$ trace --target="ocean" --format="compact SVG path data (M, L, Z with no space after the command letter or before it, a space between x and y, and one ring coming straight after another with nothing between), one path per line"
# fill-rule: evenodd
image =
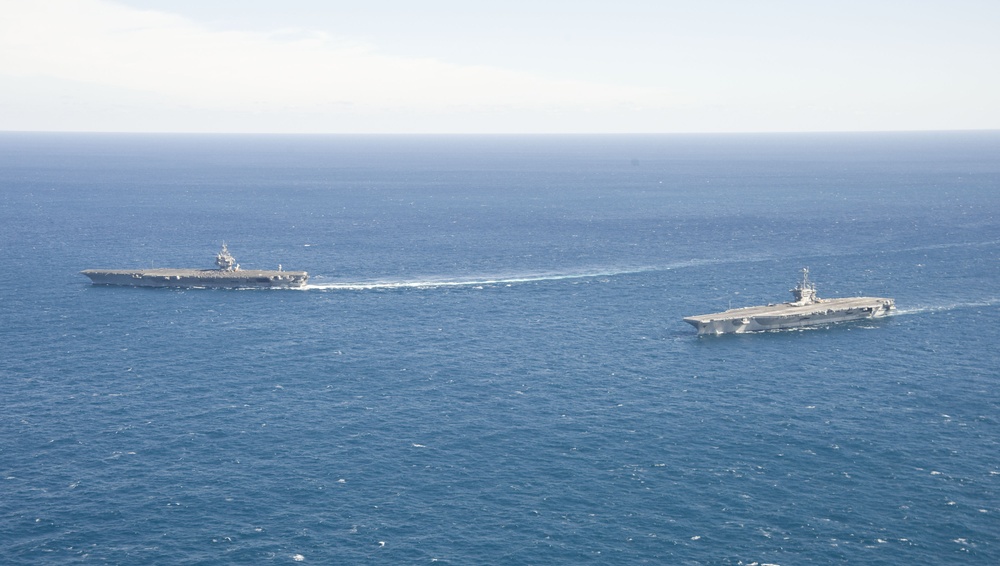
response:
M998 564L1000 554L1000 131L923 133L589 136L280 136L2 133L0 141L0 553L8 564L831 564ZM893 296L899 311L888 319L738 336L698 336L683 316L786 300L805 266L822 297ZM224 241L244 268L307 270L311 285L299 290L149 289L93 286L78 271L88 268L209 267Z

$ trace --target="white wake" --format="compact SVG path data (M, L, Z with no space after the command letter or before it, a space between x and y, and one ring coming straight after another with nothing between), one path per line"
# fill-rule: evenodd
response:
M417 279L401 280L352 281L340 282L321 282L308 284L298 289L307 290L375 290L408 289L430 289L452 287L478 287L521 284L537 282L592 279L645 272L651 269L630 269L571 273L551 273L499 276L487 276L463 278L431 277Z
M471 275L466 277L432 276L416 279L386 279L367 281L339 281L333 282L315 281L297 289L306 290L377 290L400 289L428 289L452 287L474 287L504 285L509 286L528 283L567 280L583 280L672 270L703 265L723 263L732 260L720 259L693 259L659 265L599 268L577 271L534 272L525 274Z
M992 298L987 300L972 302L959 302L935 305L915 306L904 308L899 308L894 312L894 316L900 316L931 313L944 312L973 308L983 308L992 307L1000 305L1000 298Z

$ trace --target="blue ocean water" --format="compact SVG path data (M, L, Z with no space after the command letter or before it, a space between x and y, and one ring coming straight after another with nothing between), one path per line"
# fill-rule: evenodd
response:
M1000 132L962 133L615 136L247 136L0 134L0 550L6 563L671 564L997 564L1000 554ZM682 316L783 300L806 265L823 296L892 296L900 312L887 320L755 335L698 337ZM207 267L224 241L245 268L305 269L313 283L305 290L185 290L94 287L79 272L82 268Z

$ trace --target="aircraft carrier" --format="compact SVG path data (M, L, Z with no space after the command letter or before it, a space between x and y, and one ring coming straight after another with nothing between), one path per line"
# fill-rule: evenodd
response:
M831 299L817 298L815 285L808 279L809 270L805 267L802 280L791 292L795 300L786 303L733 309L718 313L685 317L684 321L694 326L700 334L722 334L756 332L813 326L839 322L883 317L888 315L895 309L894 298L862 297Z
M216 257L217 269L186 269L158 268L131 270L109 269L89 269L82 271L96 285L108 285L146 287L217 288L292 288L303 287L309 278L306 271L283 271L280 265L278 270L242 270L224 243L222 249Z

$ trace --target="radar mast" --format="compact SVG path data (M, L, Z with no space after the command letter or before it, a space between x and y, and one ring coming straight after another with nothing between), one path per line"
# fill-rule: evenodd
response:
M793 294L794 300L791 304L796 305L808 305L816 302L820 302L816 295L816 289L814 284L808 280L809 269L806 267L802 269L803 275L801 282L794 288L789 291Z
M223 271L239 271L239 266L236 262L235 258L229 252L226 244L224 241L221 251L217 254L215 264Z

